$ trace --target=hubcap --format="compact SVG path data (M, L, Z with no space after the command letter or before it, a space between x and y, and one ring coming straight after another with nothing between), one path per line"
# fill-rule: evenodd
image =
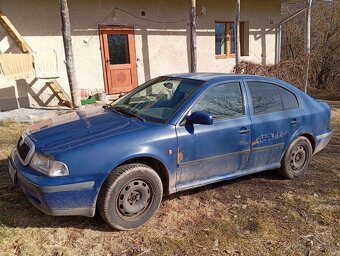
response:
M142 180L137 179L127 183L123 188L119 194L117 204L118 210L120 214L124 217L133 217L137 216L141 214L150 206L152 194L151 193L151 186L147 182Z
M306 161L306 151L304 147L300 145L297 145L293 150L291 156L291 168L295 171L299 171L303 168Z

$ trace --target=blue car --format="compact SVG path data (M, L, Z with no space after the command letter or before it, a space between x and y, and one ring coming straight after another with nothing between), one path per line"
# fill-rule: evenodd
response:
M79 111L31 126L19 139L9 158L9 170L14 184L21 188L30 202L40 210L51 215L79 215L93 217L97 210L104 220L115 229L124 230L135 228L147 222L156 212L164 195L267 170L274 169L287 178L291 179L304 176L313 155L323 149L330 140L332 132L330 125L330 108L328 104L315 100L295 87L281 80L257 76L202 73L194 74L180 74L158 77L143 84L115 102L102 108L88 111Z

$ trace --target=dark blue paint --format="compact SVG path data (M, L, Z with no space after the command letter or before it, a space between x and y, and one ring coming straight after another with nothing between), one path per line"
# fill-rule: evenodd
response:
M213 117L207 113L198 111L197 112L193 112L191 115L186 118L186 124L195 124L212 125L213 123Z
M18 173L37 187L54 186L94 181L93 189L52 193L44 193L30 190L20 178L17 183L28 194L39 199L44 208L53 209L95 208L98 193L107 175L124 162L142 157L154 158L166 168L169 184L164 184L170 193L199 186L213 182L229 179L260 171L279 167L281 158L290 143L300 134L307 134L314 138L315 148L324 143L322 135L330 132L330 109L327 104L318 102L290 84L273 78L255 76L196 73L198 74L188 74L170 75L174 77L196 79L205 81L171 118L164 124L145 122L107 110L100 110L90 113L80 111L56 124L49 124L37 131L32 131L27 134L35 144L36 151L63 162L68 166L71 175L63 177L48 177L20 163L17 156L13 155L10 161ZM245 115L234 119L215 120L211 125L190 124L181 125L193 105L209 87L235 80L241 84ZM246 81L264 81L276 84L294 93L299 101L299 108L260 115L253 115L252 102ZM184 155L182 159L177 158L178 151Z

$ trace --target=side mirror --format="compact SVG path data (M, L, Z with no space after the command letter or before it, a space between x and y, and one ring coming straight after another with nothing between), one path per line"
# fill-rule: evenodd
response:
M186 124L197 124L208 125L212 125L213 123L213 117L207 113L206 112L196 111L198 112L193 112L191 115L186 117Z

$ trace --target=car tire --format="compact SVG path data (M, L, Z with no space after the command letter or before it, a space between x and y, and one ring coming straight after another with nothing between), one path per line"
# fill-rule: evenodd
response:
M109 225L118 230L127 230L137 228L149 221L158 209L162 199L163 192L163 188L161 180L158 174L149 166L142 164L128 164L116 168L109 175L102 186L98 199L98 210L101 216Z
M288 148L283 158L281 163L280 174L286 178L291 179L298 178L304 176L306 172L312 157L312 146L310 142L306 137L300 136L291 143Z

